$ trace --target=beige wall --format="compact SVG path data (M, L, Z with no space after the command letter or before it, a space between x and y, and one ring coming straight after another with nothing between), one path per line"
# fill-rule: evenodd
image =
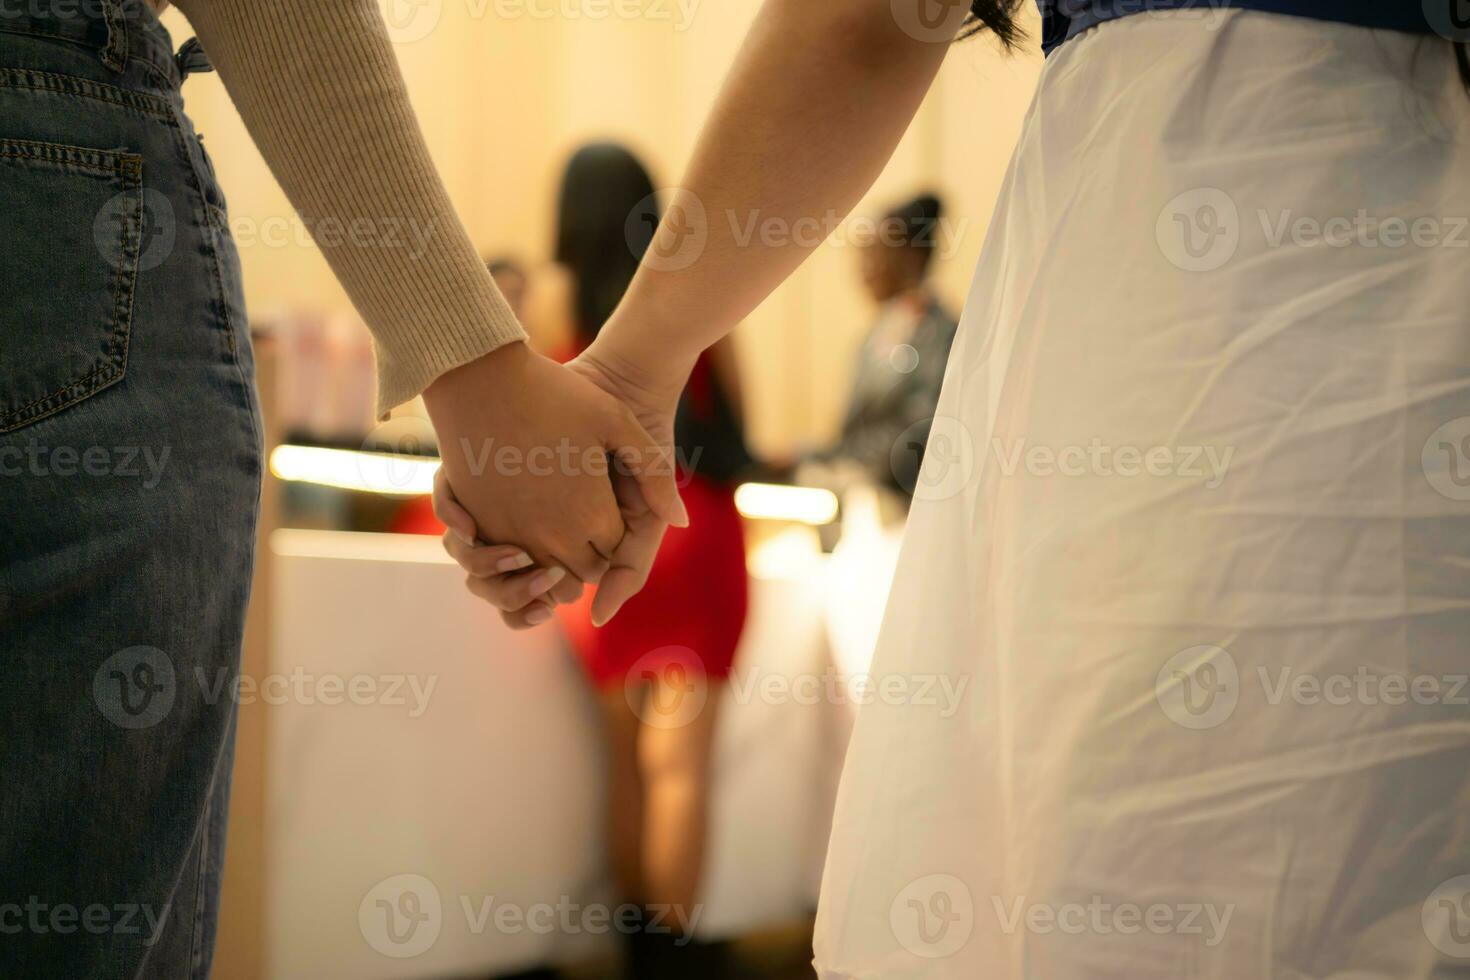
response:
M626 141L643 155L663 185L676 183L708 106L759 4L757 0L632 0L644 13L641 18L596 17L598 11L628 9L630 0L425 0L438 25L422 39L399 45L400 57L432 149L477 244L485 251L511 251L536 261L547 255L557 169L582 139L611 137ZM958 307L980 248L994 198L1039 68L1039 55L1003 58L984 40L965 43L951 55L932 94L862 212L868 213L923 186L945 194L958 243L937 269L943 294ZM741 350L750 394L752 437L759 449L781 450L829 433L840 411L852 353L871 313L856 284L856 259L850 249L828 244L741 329ZM253 149L216 76L196 76L186 86L187 103L214 156L242 245L249 304L257 317L288 309L340 309L347 304L319 255L310 246L264 244L255 230L290 220L291 211ZM182 18L170 12L169 23L179 41L190 34ZM530 16L550 10L581 12L582 16Z

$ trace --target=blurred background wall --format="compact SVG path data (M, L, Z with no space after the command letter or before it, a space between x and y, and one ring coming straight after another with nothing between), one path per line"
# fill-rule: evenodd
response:
M555 190L560 168L576 145L591 138L627 142L644 158L663 187L678 182L706 113L760 4L757 0L383 0L410 89L432 151L475 241L485 254L512 253L534 263L550 255ZM953 52L909 133L859 214L880 215L885 206L920 189L934 189L945 198L948 217L935 277L944 300L959 308L1041 63L1037 52L1005 56L983 37L966 42ZM838 423L855 348L872 319L868 300L857 287L857 258L838 234L750 319L738 336L748 389L750 439L757 452L776 453L829 436ZM231 219L241 246L248 302L256 320L305 311L337 312L351 309L249 140L216 75L199 75L186 85L187 105L208 145L230 200ZM191 33L176 10L166 17L178 43Z

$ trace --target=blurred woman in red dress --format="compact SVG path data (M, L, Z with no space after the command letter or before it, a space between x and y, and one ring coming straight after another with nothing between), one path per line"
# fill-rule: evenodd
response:
M681 493L691 518L689 528L668 530L645 588L602 628L592 626L590 590L580 601L557 607L558 618L598 694L609 747L608 847L616 882L625 898L643 906L673 933L647 932L632 939L631 977L707 975L718 949L688 941L696 916L707 835L710 757L717 710L746 618L748 591L743 530L733 497L734 479L751 463L742 437L740 385L732 348L726 342L708 351L696 368L681 402L676 427ZM538 334L560 333L555 352L568 360L590 342L622 297L659 222L656 193L648 172L629 150L614 144L591 144L575 152L566 169L559 196L555 269L534 286L528 320Z

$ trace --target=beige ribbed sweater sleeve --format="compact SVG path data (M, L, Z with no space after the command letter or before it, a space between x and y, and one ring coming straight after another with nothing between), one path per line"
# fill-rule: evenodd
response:
M380 413L418 394L441 373L526 336L481 261L429 156L376 0L175 0L197 33L259 149L376 339Z

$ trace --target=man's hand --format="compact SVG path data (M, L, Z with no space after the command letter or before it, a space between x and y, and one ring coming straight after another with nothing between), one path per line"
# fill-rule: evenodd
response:
M630 516L643 527L657 523L660 537L664 523L687 524L687 517L677 494L671 457L665 453L667 443L648 434L629 408L587 378L534 353L522 343L513 343L443 375L423 395L438 436L444 471L458 501L474 520L479 540L519 545L541 568L565 568L581 582L599 583L624 549L625 522Z

